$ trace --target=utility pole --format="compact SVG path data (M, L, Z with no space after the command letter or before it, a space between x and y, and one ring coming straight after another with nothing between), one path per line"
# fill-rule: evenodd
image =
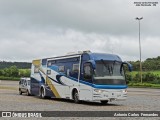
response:
M140 58L140 79L142 84L142 67L141 54L141 45L140 34L140 20L144 19L143 18L143 17L140 18L136 17L136 21L137 19L139 22L139 46Z

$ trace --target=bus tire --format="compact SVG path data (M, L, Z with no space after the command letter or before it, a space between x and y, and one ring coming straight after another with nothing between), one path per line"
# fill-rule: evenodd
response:
M100 104L104 105L108 103L108 100L105 100L100 102L102 103Z
M46 98L44 89L45 88L41 87L40 92L40 98L45 99Z
M75 103L80 103L78 91L76 90L74 90L73 95L73 99Z

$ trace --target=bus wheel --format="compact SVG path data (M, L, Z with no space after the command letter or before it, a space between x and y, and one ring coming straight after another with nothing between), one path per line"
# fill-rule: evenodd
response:
M41 88L40 93L40 98L44 99L45 97L45 93L44 88Z
M22 95L22 92L20 88L19 90L19 94Z
M75 90L73 96L74 102L76 103L80 103L79 99L79 95L77 90Z
M100 103L104 105L108 103L108 100L104 100L106 101L100 101L102 102Z

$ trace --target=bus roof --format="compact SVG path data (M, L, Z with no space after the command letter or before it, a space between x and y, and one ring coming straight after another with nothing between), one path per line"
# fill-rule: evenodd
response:
M121 62L122 61L120 57L117 55L112 54L100 53L89 53L91 59L97 61L95 60L100 60L104 59L102 60L113 61L117 61Z
M42 61L42 65L45 65L47 61L48 60L57 59L61 59L62 58L63 59L68 57L69 58L75 57L76 56L80 56L84 54L88 54L91 60L95 60L95 61L99 60L112 61L117 61L122 62L121 58L117 55L114 54L100 53L84 52L80 53L70 54L67 55L54 57L47 58L43 58ZM37 61L38 60L33 60L33 62ZM39 58L38 62L40 60Z

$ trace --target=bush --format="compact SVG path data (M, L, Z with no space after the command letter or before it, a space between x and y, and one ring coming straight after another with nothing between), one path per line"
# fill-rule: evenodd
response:
M156 74L154 74L150 72L146 73L143 73L142 76L142 81L144 82L156 84L160 84L160 76ZM126 80L130 82L134 82L135 83L140 82L140 74L138 73L134 75L133 75L130 73L126 73Z
M32 72L28 69L20 69L19 72L19 76L22 77L30 77L30 72Z
M11 77L18 77L19 73L19 71L17 67L15 66L10 66L12 67L1 69L0 72L0 76Z
M19 79L21 77L30 77L30 69L19 69L15 66L10 66L12 67L1 69L0 70L0 79L4 80L8 80Z
M130 74L126 74L126 81L128 82L132 81L132 76Z

